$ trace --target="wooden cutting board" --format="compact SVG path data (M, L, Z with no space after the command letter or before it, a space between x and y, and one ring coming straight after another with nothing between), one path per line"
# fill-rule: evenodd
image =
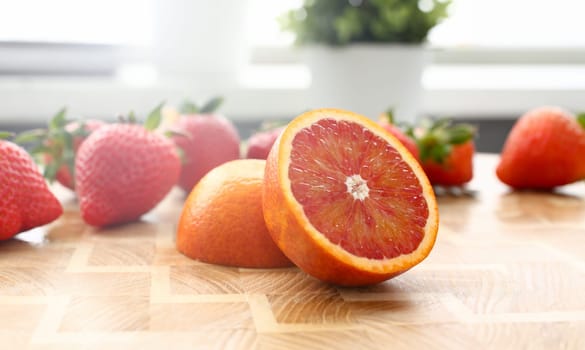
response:
M104 230L88 227L80 220L74 199L69 193L58 191L66 207L66 214L54 224L20 235L17 239L0 243L0 349L62 349L67 348L104 349L480 349L585 349L585 183L565 187L562 193L511 193L493 175L497 156L478 155L476 159L476 178L469 188L477 192L472 196L443 196L439 199L441 222L438 240L429 258L406 274L381 284L365 288L340 288L317 281L295 268L272 270L240 269L209 265L190 260L177 252L174 245L175 226L184 198L179 191L172 192L161 205L141 222Z

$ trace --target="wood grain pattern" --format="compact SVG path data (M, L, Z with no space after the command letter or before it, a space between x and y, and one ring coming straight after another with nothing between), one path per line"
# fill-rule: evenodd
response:
M585 349L585 191L584 183L568 186L555 193L512 192L497 182L494 172L497 156L477 155L476 178L468 187L476 193L471 196L443 196L439 199L441 222L437 244L428 259L407 273L387 282L363 288L339 288L314 279L295 268L268 270L235 268L210 265L188 259L177 252L174 243L176 222L185 196L176 190L140 222L102 230L86 226L79 217L74 197L61 189L56 189L66 208L66 214L55 223L20 235L15 239L0 244L0 349L65 349L129 349L422 349Z

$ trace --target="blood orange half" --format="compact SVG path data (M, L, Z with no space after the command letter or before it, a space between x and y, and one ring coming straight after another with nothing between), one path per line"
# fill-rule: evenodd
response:
M302 114L288 125L272 148L267 161L263 190L263 211L266 224L273 239L289 259L306 272L321 280L340 285L366 285L383 281L406 271L422 261L430 252L434 244L438 228L438 211L433 189L418 162L396 138L368 118L346 111L331 109L321 109Z

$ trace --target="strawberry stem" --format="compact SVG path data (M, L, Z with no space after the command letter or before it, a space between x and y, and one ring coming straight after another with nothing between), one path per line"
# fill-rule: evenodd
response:
M61 164L57 162L50 162L44 166L43 176L51 182L53 182L56 178L57 173Z
M63 132L63 139L64 145L62 150L61 157L58 162L53 163L60 163L60 165L65 164L69 171L73 182L73 187L75 180L75 162L74 139L72 132ZM85 124L82 123L79 128L85 130ZM57 167L57 172L59 169ZM56 175L52 177L53 179Z
M134 111L132 109L128 114L127 119L130 124L135 124L137 121L137 119Z

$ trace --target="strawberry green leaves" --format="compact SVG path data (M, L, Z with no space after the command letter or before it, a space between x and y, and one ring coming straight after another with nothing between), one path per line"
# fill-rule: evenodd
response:
M64 186L73 190L74 188L74 179L75 155L77 150L85 138L93 131L105 124L102 120L91 120L71 119L67 117L67 110L63 107L48 121L46 129L36 129L25 131L19 134L14 138L14 142L27 148L29 153L34 156L35 160L43 166L44 172L43 176L51 182L57 180Z
M426 120L421 123L420 127L408 129L408 134L415 139L420 151L420 156L422 160L430 159L438 163L443 163L452 151L452 147L456 145L460 145L472 140L476 133L476 128L470 124L460 123L454 124L452 120L448 119L440 119L435 121Z
M199 107L193 102L188 100L183 102L179 110L180 110L181 113L186 114L195 114L199 113Z
M423 169L432 185L446 187L456 187L463 186L473 179L473 159L475 151L475 147L473 138L476 134L476 128L471 125L463 123L455 123L451 120L447 119L440 119L435 121L425 120L409 131L415 137L420 154L420 159Z
M79 134L83 134L83 125L74 132L67 130L66 125L73 121L67 119L67 112L66 108L62 108L49 120L47 129L36 129L25 131L19 134L14 138L14 142L20 145L26 145L33 156L43 155L51 159L51 161L40 160L44 165L44 171L43 176L51 182L55 180L58 170L64 165L71 169L74 167L73 138Z
M145 129L152 131L156 129L160 126L162 119L162 109L164 106L164 102L162 102L154 108L149 114L146 119L144 125Z
M201 107L200 112L200 113L205 114L212 113L216 111L223 103L224 100L223 97L215 97L211 99Z
M162 119L162 110L166 103L163 101L156 106L152 111L151 110L142 125L145 129L151 131L155 131L161 125ZM126 116L122 115L118 116L119 123L124 124L141 124L135 112L132 109Z
M393 124L395 123L394 110L391 108L382 113L382 118L384 118L386 122L390 123L388 124Z
M66 118L67 110L64 106L63 108L56 113L49 122L49 129L57 129L65 127L68 121Z
M4 131L0 131L0 140L5 140L14 136L15 135L11 132Z
M223 103L224 102L224 98L220 96L217 96L212 98L208 101L204 103L201 107L195 103L191 101L187 100L183 102L179 110L183 114L189 115L202 114L210 114L216 112Z
M585 130L585 112L577 115L577 121Z
M32 129L34 130L30 130L24 131L16 135L14 139L14 142L20 145L23 145L31 143L35 143L46 137L48 131L44 129Z

